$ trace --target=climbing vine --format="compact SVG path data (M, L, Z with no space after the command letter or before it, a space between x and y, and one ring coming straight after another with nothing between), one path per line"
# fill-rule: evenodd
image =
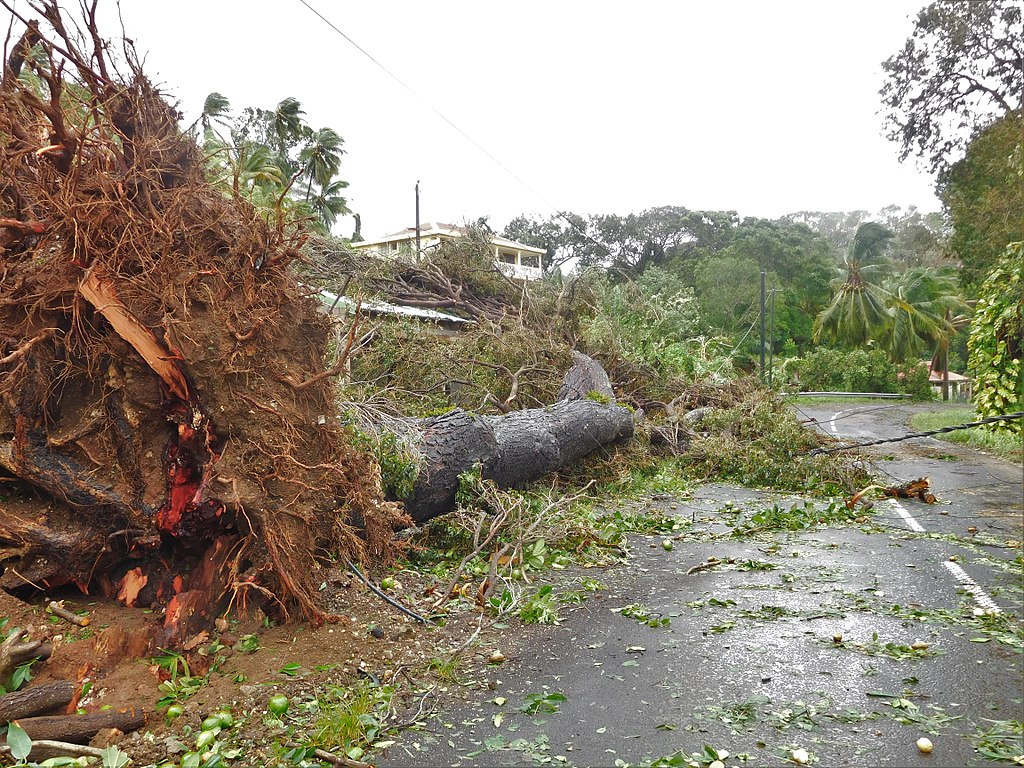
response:
M976 382L974 398L977 412L982 417L1001 415L1020 410L1024 399L1024 369L1022 365L1022 341L1024 333L1024 280L1021 273L1024 262L1024 242L1010 244L983 284L973 320L968 342L970 357L969 366ZM1021 420L993 423L989 429L1022 433Z

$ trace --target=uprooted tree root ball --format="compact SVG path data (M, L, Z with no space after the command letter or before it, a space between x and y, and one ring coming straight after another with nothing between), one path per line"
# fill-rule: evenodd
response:
M52 1L41 5L42 24L25 19L7 2L3 3L25 26L21 38L7 40L0 105L0 471L53 499L45 514L20 514L16 504L0 519L0 585L8 589L47 589L70 583L91 594L117 595L128 604L167 609L160 643L172 642L221 611L258 603L283 615L323 618L313 598L319 583L315 564L325 558L386 560L396 547L393 532L407 522L399 506L383 501L376 461L353 446L336 424L333 381L323 373L329 326L289 269L305 236L281 215L266 221L243 199L222 194L204 179L204 160L194 140L178 128L179 116L146 78L128 44L119 72L90 19L80 35Z

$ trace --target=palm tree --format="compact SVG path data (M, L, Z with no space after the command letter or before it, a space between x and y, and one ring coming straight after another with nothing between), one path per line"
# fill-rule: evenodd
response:
M288 147L303 138L304 132L309 130L304 123L302 117L305 113L299 101L291 96L280 102L269 116L270 120L270 127L277 144L276 149L280 155L287 156Z
M242 192L251 199L254 193L259 192L278 194L278 190L282 189L285 182L285 178L272 150L264 145L247 142L236 147L232 171L232 186L235 194Z
M214 129L214 123L225 125L224 118L228 115L230 108L230 102L226 97L217 92L212 92L205 99L200 117L200 123L204 131L204 135L208 135L212 134L220 138Z
M896 363L918 358L927 350L948 349L949 344L966 317L961 314L968 309L959 292L957 277L949 271L925 267L913 267L890 281L890 304L891 322L885 343L891 357Z
M304 166L307 179L307 188L306 199L309 200L314 182L322 188L330 186L340 169L341 155L345 152L342 148L344 141L332 128L323 128L311 135L309 142L300 152L299 159Z
M349 185L346 181L339 180L318 189L312 196L307 198L307 202L313 213L319 220L325 231L329 232L339 216L348 213L347 200L339 194L344 189Z
M844 261L845 275L833 281L835 293L830 303L815 319L812 336L817 343L824 336L836 341L843 341L853 346L861 346L873 340L881 341L891 322L889 307L891 295L882 285L883 278L888 274L890 267L884 253L894 237L893 233L882 225L875 222L866 222L859 226Z

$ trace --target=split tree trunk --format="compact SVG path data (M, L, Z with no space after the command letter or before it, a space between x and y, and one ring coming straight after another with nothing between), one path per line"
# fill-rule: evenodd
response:
M454 509L460 475L480 463L483 477L505 488L522 487L548 473L572 464L596 450L633 435L633 417L630 411L614 403L614 395L606 374L599 364L579 352L573 352L574 365L566 375L560 394L563 399L546 408L520 410L501 416L478 416L459 409L421 421L420 470L411 494L403 500L407 511L415 522L422 522Z

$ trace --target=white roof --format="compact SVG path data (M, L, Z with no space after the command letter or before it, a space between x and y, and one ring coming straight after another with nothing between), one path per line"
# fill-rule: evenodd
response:
M475 321L467 319L430 309L405 306L393 304L377 300L366 299L361 301L362 310L373 314L390 315L439 322L458 324L475 324ZM333 307L344 306L347 310L354 311L357 302L346 296L338 296L327 290L323 290L319 292L319 299L329 310Z

